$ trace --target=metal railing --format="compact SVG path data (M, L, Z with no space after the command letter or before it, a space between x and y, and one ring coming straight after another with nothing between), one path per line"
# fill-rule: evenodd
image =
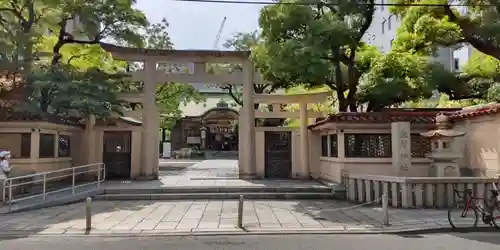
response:
M42 200L46 200L47 195L56 193L68 190L72 190L72 195L76 194L77 188L97 184L97 188L99 188L101 183L106 179L105 163L96 163L92 164L79 166L46 172L27 175L8 178L3 182L3 195L2 200L9 205L9 209L13 203L34 198L35 197L42 197ZM80 178L85 178L89 174L87 173L97 172L97 180L92 180L88 182L81 183L77 183ZM36 187L40 188L41 184L41 192L21 192L23 194L16 198L15 195L17 195L16 191L28 189L32 189ZM49 188L49 185L58 182L68 182L71 177L71 184L64 185L61 187Z

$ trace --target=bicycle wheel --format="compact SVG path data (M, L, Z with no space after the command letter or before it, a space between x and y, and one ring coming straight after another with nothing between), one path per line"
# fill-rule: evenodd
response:
M491 221L490 221L492 226L495 227L495 228L500 230L500 225L497 223L500 223L500 215L498 215L499 209L497 208L492 210L490 216L491 214Z
M448 209L448 220L452 228L457 229L473 228L477 227L479 215L476 208L470 206L466 209L466 202L459 202L461 203L456 203Z

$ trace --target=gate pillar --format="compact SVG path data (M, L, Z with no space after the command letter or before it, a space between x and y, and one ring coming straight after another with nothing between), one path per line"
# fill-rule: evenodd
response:
M141 171L141 179L158 179L159 157L159 119L156 104L156 81L155 77L156 69L156 60L146 60L144 63L145 78L144 76L144 97L143 101L142 134Z
M242 112L240 112L239 127L241 130L239 134L240 155L239 160L239 170L240 178L245 179L251 179L256 178L255 153L255 124L254 103L253 94L254 96L253 80L254 70L251 62L247 60L244 64L243 71L243 86L242 95L243 103Z

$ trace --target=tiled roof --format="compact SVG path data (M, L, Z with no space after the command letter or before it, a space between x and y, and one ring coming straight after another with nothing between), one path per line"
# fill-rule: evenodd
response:
M250 51L230 51L208 50L172 50L152 49L125 47L115 45L106 43L100 43L101 47L108 52L117 52L125 54L143 54L151 56L179 56L188 57L192 56L211 57L239 57L246 58L250 55Z
M410 112L401 111L397 112L344 112L330 115L325 118L318 118L315 123L309 126L311 128L327 123L332 123L330 122L339 123L383 123L396 122L407 121L411 123L420 124L434 124L436 115L441 111L430 111Z
M477 108L475 107L464 108L463 110L455 112L449 115L452 120L454 121L461 120L474 117L492 114L500 113L500 104L498 103L491 103L493 104L489 104L478 106Z
M0 109L0 122L7 122L12 121L19 122L24 121L22 122L44 121L57 124L71 125L76 126L82 127L82 124L80 122L81 119L72 117L63 117L56 115L47 113L43 114L36 114L28 112L17 112L6 109Z
M481 105L460 109L430 109L426 111L405 111L404 109L399 111L395 109L382 112L344 112L330 115L325 118L318 118L315 123L309 126L310 129L320 125L333 122L336 123L386 123L402 121L407 121L416 124L431 124L435 123L435 118L438 113L444 113L450 117L452 121L457 121L474 117L485 115L500 113L500 103L493 103L491 104Z

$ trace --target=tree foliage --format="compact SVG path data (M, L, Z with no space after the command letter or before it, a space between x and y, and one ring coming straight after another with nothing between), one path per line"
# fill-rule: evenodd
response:
M31 110L38 109L38 112L60 112L65 115L65 110L72 105L84 115L89 111L103 111L96 116L105 117L115 110L116 98L115 87L111 88L111 82L122 76L101 70L95 70L94 67L105 66L110 60L109 56L105 56L98 46L103 39L121 40L131 42L140 43L142 38L137 32L137 28L145 26L147 21L143 13L132 7L133 1L121 0L60 1L56 0L11 0L2 2L0 12L2 18L0 24L1 32L9 35L5 41L13 48L11 56L6 52L3 57L11 65L10 69L20 73L24 76L27 99ZM70 52L66 61L62 61L63 57L63 50L70 45L85 45ZM70 65L75 58L88 59L91 53L95 62L102 62L93 66L91 61L85 59L77 66ZM50 52L51 59L47 60L38 55L43 51ZM88 90L100 90L90 96ZM77 87L81 87L81 91L72 91ZM62 86L65 80L69 86ZM71 53L79 50L79 54ZM83 103L88 106L83 109ZM60 98L66 98L65 102Z
M371 24L375 9L375 3L371 0L365 0L361 3L349 1L338 2L322 1L315 5L274 5L263 7L259 21L262 30L261 35L262 41L254 49L252 55L259 68L266 78L281 87L288 87L302 85L311 88L327 86L336 93L339 111L358 111L363 106L368 111L375 111L384 107L398 104L410 100L430 96L435 77L430 72L439 71L441 66L428 61L428 57L403 51L383 55L374 47L363 43L361 39Z
M33 91L28 102L23 103L24 109L36 114L39 108L36 104L40 102L42 90L47 91L52 97L47 104L50 108L52 113L65 116L72 116L87 117L94 114L97 118L104 119L108 118L114 113L122 114L122 108L127 104L125 101L118 99L116 94L118 86L125 76L119 73L106 73L96 68L92 68L82 71L70 65L61 65L56 66L44 65L39 67L33 72L34 78L30 85Z
M226 48L238 51L251 51L258 43L260 39L256 30L252 32L240 32L236 33L222 45ZM242 88L230 84L223 86L220 88L227 90L229 94L232 98L238 105L243 106L242 93ZM253 84L255 94L269 94L273 92L277 89L278 85L270 83L266 83L262 84ZM229 66L230 68L225 70L232 70L239 69L239 66ZM255 105L255 109L259 109L259 105Z
M406 52L423 55L435 55L438 48L443 47L459 48L465 45L472 46L475 50L465 67L458 74L447 70L433 71L437 83L436 88L439 92L446 94L450 101L459 100L469 100L465 102L477 103L478 100L491 101L500 100L500 87L499 83L500 75L500 2L491 0L459 0L455 1L435 0L393 0L392 3L403 4L415 3L420 4L439 4L439 6L397 6L391 7L391 11L400 17L401 21L393 47L393 51Z
M63 115L69 114L71 109L78 110L81 115L93 114L104 119L114 112L120 113L125 103L116 98L118 91L140 90L142 85L130 81L125 75L127 64L113 59L110 54L101 49L100 44L104 40L130 46L165 49L172 49L172 43L167 31L168 23L165 19L158 23L149 24L144 14L131 6L136 1L126 0L92 0L88 1L78 0L73 1L47 0L34 1L30 0L9 0L0 4L0 35L0 55L2 69L6 69L7 65L16 65L15 69L29 75L26 84L30 97L23 107L32 111L45 112L53 112ZM188 85L175 83L168 83L157 87L158 104L163 113L169 116L179 117L179 103L202 99L198 92ZM36 57L39 53L50 57ZM23 58L22 62L16 62L17 58Z
M458 0L454 1L442 0L392 0L393 3L402 4L438 4L441 6L399 6L391 7L391 11L400 16L402 21L401 26L398 31L397 38L394 42L394 47L399 50L421 52L428 53L435 52L438 46L459 46L464 43L468 43L481 52L500 60L500 2L496 0Z

